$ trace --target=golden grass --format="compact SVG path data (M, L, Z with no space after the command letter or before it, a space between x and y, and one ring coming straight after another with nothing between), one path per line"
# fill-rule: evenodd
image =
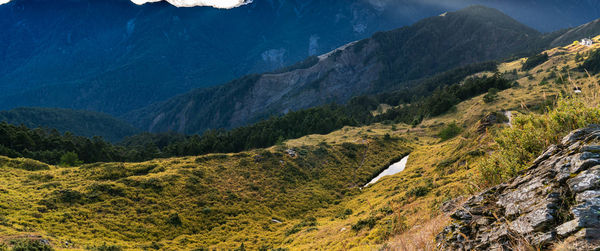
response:
M424 251L432 251L437 250L437 245L434 238L450 223L450 217L443 215L439 215L432 219L426 221L395 237L393 240L382 247L383 250L408 251L413 251L417 250Z
M321 209L331 207L344 198L357 192L357 185L363 184L375 173L384 167L382 163L388 163L409 151L410 142L401 139L391 140L370 137L354 144L309 146L296 149L298 156L290 157L281 149L259 150L237 154L217 154L195 157L159 159L141 163L101 163L72 168L52 167L48 170L28 171L15 167L0 164L0 236L13 236L34 231L51 240L58 248L68 248L62 243L74 243L69 248L85 248L109 243L132 249L147 249L153 247L169 250L204 248L227 250L235 248L243 243L247 248L280 247L288 229ZM12 164L18 165L21 160L10 160ZM271 219L278 219L284 223L275 223Z
M206 248L225 250L236 248L242 243L249 249L285 247L294 250L435 250L434 237L449 220L439 209L442 202L482 190L476 178L479 174L475 164L492 150L493 139L486 132L482 135L477 132L478 121L488 113L506 110L527 113L562 93L570 93L571 86L557 84L551 79L546 85L539 84L553 73L572 79L570 83L586 86L597 82L597 77L575 72L560 72L563 67L576 68L575 55L598 47L570 46L548 50L551 60L527 72L519 71L524 59L501 64L499 68L502 73L517 70L519 87L501 91L496 102L484 103L481 96L460 103L453 112L434 118L427 118L418 128L402 124L388 125L378 124L362 127L346 127L326 135L311 135L287 141L281 146L235 154L159 159L142 163L105 163L72 168L50 167L46 170L32 172L14 167L25 160L0 161L0 235L6 238L33 232L56 243L72 242L79 249L106 243L136 249L156 247L167 250ZM361 190L360 186L391 162L409 152L412 148L406 170L397 175L385 177L375 184ZM458 137L442 142L435 136L443 126L455 121L466 130ZM69 203L54 200L65 190L79 192L86 200ZM593 102L599 102L597 88L581 95ZM301 155L294 159L283 152L287 148L295 148ZM180 218L181 227L167 223L175 213ZM496 125L487 130L495 130L506 125ZM303 224L314 216L314 223ZM284 223L274 223L271 219L278 219ZM353 151L344 147L355 146ZM387 134L391 139L383 140Z
M471 129L462 135L474 133L473 128L478 120L486 113L495 111L508 110L529 113L531 108L538 104L551 102L559 95L577 95L590 105L597 107L600 101L600 89L597 76L572 71L558 72L564 67L572 69L578 66L575 60L575 53L583 53L600 48L600 45L596 44L591 48L583 46L571 46L549 50L550 60L526 73L519 71L524 59L502 64L499 68L501 72L511 72L516 69L519 76L517 81L521 86L500 92L498 101L487 104L482 101L483 95L461 103L457 106L455 111L439 117L426 120L422 124L430 128L456 121ZM448 218L433 209L419 208L420 212L414 212L407 218L416 217L414 225L401 234L391 238L384 246L394 250L432 250L435 234L430 233L438 231L442 228L439 223ZM477 168L468 167L462 174L469 178L463 179L457 178L455 174L438 176L440 180L449 179L446 189L462 188L466 190L463 194L468 194L482 189L477 183L476 178L479 174ZM444 157L452 159L452 152L432 146L415 149L411 156L427 159L418 163L411 163L423 169L430 169L434 161L438 161ZM489 151L493 144L492 140L486 135L464 140L468 143L479 142L481 150ZM546 85L541 85L542 80L550 76L552 71L558 76L567 75L567 85L555 84L551 78ZM536 248L523 241L515 241L514 250L536 250ZM572 85L582 86L582 94L574 94ZM426 211L437 216L428 221L421 210ZM454 141L448 144L458 147L463 144ZM425 222L425 227L415 222ZM423 156L415 155L424 150ZM411 242L412 238L419 241ZM478 148L471 145L471 149ZM595 39L600 40L600 36ZM568 53L559 53L561 51Z

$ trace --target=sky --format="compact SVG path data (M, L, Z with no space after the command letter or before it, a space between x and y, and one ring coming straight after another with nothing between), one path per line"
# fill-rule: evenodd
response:
M175 6L180 7L208 6L216 8L225 9L229 9L241 6L250 3L254 0L164 0L165 1ZM163 0L130 0L134 3L140 5L153 2L159 2ZM0 4L6 4L12 0L0 0Z

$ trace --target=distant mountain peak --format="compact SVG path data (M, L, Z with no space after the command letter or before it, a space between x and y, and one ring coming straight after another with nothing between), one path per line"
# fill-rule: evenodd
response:
M503 12L497 9L481 5L472 5L470 6L454 12L452 13L456 14L467 15L472 16L476 16L488 19L497 19L497 18L514 20L514 22L516 22L521 23L514 19Z

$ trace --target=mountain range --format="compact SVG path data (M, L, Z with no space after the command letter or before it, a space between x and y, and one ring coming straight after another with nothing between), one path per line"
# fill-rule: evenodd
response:
M500 60L537 51L551 45L571 43L573 37L582 37L591 30L598 29L597 22L573 29L543 34L494 9L482 6L474 6L455 12L451 12L422 20L410 26L376 34L370 38L345 45L329 53L308 59L283 71L271 73L248 75L225 85L197 90L129 113L122 117L138 127L151 132L173 131L190 134L199 133L212 128L235 128L275 115L282 115L288 112L328 103L345 103L354 96L401 90L414 84L424 77L469 64L493 60Z
M429 250L600 250L600 41L598 2L590 0L480 0L486 5L463 6L480 1L462 0L253 0L192 0L0 0L0 28L5 28L0 43L0 251L45 250ZM242 6L226 10L207 8L175 8L192 4L215 5L222 7Z
M6 36L0 37L0 87L4 90L0 99L0 108L31 106L57 107L98 111L116 115L160 101L196 88L220 84L248 73L274 70L301 60L311 55L323 53L347 42L367 37L375 31L393 28L408 22L386 14L367 3L359 1L349 4L345 1L263 1L230 10L207 8L177 8L166 3L156 3L139 6L125 0L109 0L103 1L81 0L75 1L17 0L0 6L0 28Z
M597 1L584 0L566 1L551 0L543 1L501 1L497 0L479 1L426 1L404 0L400 1L380 0L325 1L321 0L300 1L264 0L229 10L221 10L210 8L177 8L163 2L138 6L127 0L93 1L89 0L56 1L44 0L15 0L0 6L0 27L5 35L0 38L0 88L4 89L0 97L0 109L36 106L91 110L118 116L168 99L195 89L218 85L247 74L271 71L315 55L323 54L349 42L367 38L377 31L386 30L412 24L423 18L462 8L471 4L483 4L499 9L527 25L544 32L580 25L595 18L600 9Z
M375 98L362 122L343 119L348 112L353 115L362 111L320 107L294 112L247 127L230 131L212 130L202 135L185 136L164 134L158 139L147 133L145 138L132 139L131 144L112 145L97 138L89 139L0 123L0 234L0 250L403 250L430 250L435 248L485 250L598 250L598 193L600 182L599 127L586 125L599 125L600 36L594 36L592 45L571 42L568 46L551 48L526 59L519 57L500 63L483 63L484 67L465 67L439 74L425 82L417 81L411 89L428 89L441 81L447 85L419 98L391 107ZM498 13L480 6L445 16L465 15L472 18ZM280 74L320 64L313 59L271 74ZM402 119L412 110L423 111L421 119L415 121ZM261 139L273 134L279 139L261 144ZM387 92L388 98L408 92ZM242 144L252 144L250 148L230 148Z

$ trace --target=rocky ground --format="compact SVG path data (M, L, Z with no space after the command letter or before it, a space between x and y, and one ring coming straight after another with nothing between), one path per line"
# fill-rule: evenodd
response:
M564 138L560 144L552 146L535 161L533 165L520 176L511 182L499 185L472 197L451 214L453 223L442 231L437 238L439 248L445 250L511 250L516 247L525 245L541 249L546 249L557 243L562 241L575 250L599 250L600 243L600 125L595 125L587 128L574 131Z

